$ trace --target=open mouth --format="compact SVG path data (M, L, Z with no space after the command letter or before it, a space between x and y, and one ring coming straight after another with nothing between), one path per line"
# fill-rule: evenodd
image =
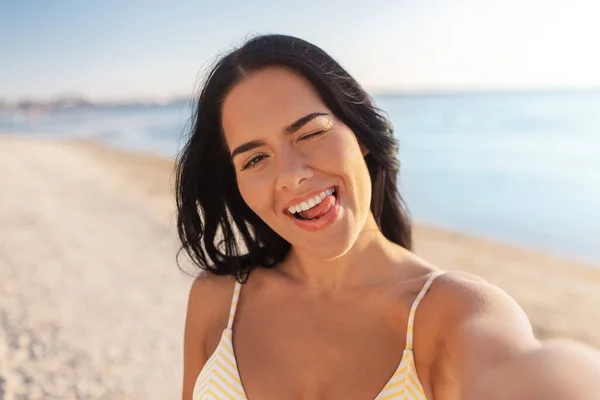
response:
M296 219L302 221L312 221L317 220L327 213L335 204L338 198L338 191L337 187L332 187L311 199L296 206L293 211L288 208L288 213Z

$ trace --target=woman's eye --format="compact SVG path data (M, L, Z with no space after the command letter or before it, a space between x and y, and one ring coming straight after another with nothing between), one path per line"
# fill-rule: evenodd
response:
M308 141L315 139L325 133L325 130L322 130L303 136L298 140L303 141L305 140Z
M243 164L242 169L243 170L250 168L255 168L263 159L267 157L265 154L261 154L253 157Z

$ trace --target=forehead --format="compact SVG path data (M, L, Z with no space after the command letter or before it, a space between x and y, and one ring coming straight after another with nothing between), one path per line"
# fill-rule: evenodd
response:
M251 73L249 77L236 84L224 100L222 111L222 122L224 131L228 141L235 140L238 136L242 136L280 132L283 127L312 112L328 112L327 108L314 88L303 76L290 69L279 67L270 67Z

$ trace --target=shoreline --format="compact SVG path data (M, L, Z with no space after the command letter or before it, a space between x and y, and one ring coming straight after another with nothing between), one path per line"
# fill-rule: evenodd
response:
M10 400L24 394L65 398L135 398L162 399L180 396L183 329L188 291L192 280L178 269L174 259L178 248L172 193L174 161L159 156L109 147L91 140L55 139L48 140L0 134L0 171L0 185L6 190L0 198L0 362L0 396ZM529 315L539 338L563 337L574 338L600 348L600 267L422 224L414 224L415 253L444 270L460 270L477 274L510 293ZM192 271L185 257L180 257L183 269Z

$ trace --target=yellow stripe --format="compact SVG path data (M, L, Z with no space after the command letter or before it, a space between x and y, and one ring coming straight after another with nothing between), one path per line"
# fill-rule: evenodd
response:
M398 373L402 374L406 372L409 366L408 364L403 361L402 364L401 362L401 367L398 371ZM404 366L402 366L403 365L404 363Z
M390 400L398 398L399 399L401 395L405 392L401 391L398 391L381 398L379 397L376 398L376 400Z
M216 380L212 379L210 382L211 384L209 387L219 391L220 393L221 391L222 396L217 396L217 398L221 399L223 395L227 397L227 398L232 400L236 400L236 397L232 394L224 390L224 389Z
M237 371L237 367L235 359L235 356L232 350L225 345L223 349L223 353L224 353L220 358L227 363L229 367L233 370Z
M219 395L218 395L212 390L209 388L208 390L207 388L206 394L210 394L212 396L217 399L221 399L223 397ZM236 399L232 397L227 395L228 394L222 394L224 395L231 400L236 400Z
M195 386L195 388L200 388L205 387L208 381L210 380L211 376L211 371L213 370L213 366L215 362L215 359L212 359L204 366L197 379Z
M218 365L221 370L225 372L231 380L236 381L241 381L241 380L237 374L237 370L233 371L232 369L227 366L223 365L219 360L217 360L216 365Z
M420 400L420 399L416 393L414 391L410 385L406 385L405 389L411 397L409 398L416 400Z
M382 392L389 389L394 388L406 382L406 379L404 378L399 378L397 379L392 381L392 380L387 384Z
M242 392L228 381L216 370L212 373L217 377L230 389L239 396L243 398L245 397L245 394ZM215 384L217 383L216 381Z
M421 385L420 384L418 381L418 377L415 377L414 373L409 373L408 376L408 381L417 388L420 388Z

